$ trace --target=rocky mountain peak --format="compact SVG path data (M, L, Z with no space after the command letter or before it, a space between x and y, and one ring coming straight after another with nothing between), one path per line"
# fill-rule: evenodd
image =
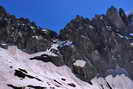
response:
M7 13L5 9L1 6L0 7L0 16L4 16L8 14Z
M74 72L77 76L82 76L81 79L86 80L90 80L93 76L94 75L100 74L100 76L106 76L108 75L107 71L111 70L115 70L115 66L119 65L122 68L124 68L124 70L130 70L131 65L133 65L129 63L131 62L127 62L128 59L131 60L130 58L124 58L130 56L131 58L131 54L129 53L132 53L129 45L133 40L132 32L131 28L131 24L128 22L130 21L124 12L124 10L120 8L121 9L117 9L113 7L112 7L108 9L106 14L102 15L96 15L93 19L89 20L79 16L74 19L68 24L66 26L60 33L60 36L66 40L69 40L73 42L74 46L74 48L70 49L66 49L63 55L65 55L65 58L67 61L68 66L72 66L72 68ZM70 64L76 61L77 60L83 60L87 62L86 66L82 69L82 68L79 70L83 72L75 72L75 66L72 65L74 64ZM131 70L129 74L131 77L132 75ZM83 75L86 76L88 77L83 77ZM128 67L128 68L125 66L126 64ZM124 72L125 71L122 71L126 74L128 74ZM117 71L115 74L117 75ZM114 74L112 71L111 74L113 73ZM76 69L77 71L77 66ZM89 68L91 69L86 69ZM69 61L70 59L70 63ZM130 64L130 68L129 66Z
M8 15L3 15L6 14L5 10L1 7L1 14L4 14L1 16L0 17L0 26L1 30L0 33L1 37L0 39L0 43L4 43L8 45L17 45L18 47L19 48L26 52L31 53L33 53L41 51L46 50L46 47L51 44L52 39L56 39L57 37L57 33L53 31L48 29L44 29L38 26L32 21L28 20L30 19L24 18L16 18L15 16L11 15L8 14Z
M72 20L61 30L59 34L53 31L48 29L44 29L38 26L33 22L25 18L17 18L12 15L0 15L0 47L7 49L8 48L10 52L12 51L8 46L15 46L22 51L27 53L28 58L22 59L22 63L24 61L28 61L29 65L33 64L29 62L38 63L40 69L40 62L43 66L43 63L47 64L52 63L56 66L68 66L71 70L74 75L80 79L88 83L93 85L91 80L95 79L101 79L98 81L104 81L99 83L101 89L115 89L113 86L118 87L117 85L111 85L110 81L110 77L107 79L110 74L112 79L124 80L121 78L125 78L128 81L127 79L133 80L133 69L132 71L133 63L133 29L132 31L133 25L133 16L131 15L127 16L122 8L118 9L112 7L108 9L106 14L97 15L91 19L85 18L81 16L77 16ZM34 76L29 74L21 69L14 70L16 76L18 76L24 79L26 77L34 79L37 81L41 81L38 74L39 79ZM72 83L68 84L73 88L66 88L69 89L73 89L77 86ZM13 56L15 62L18 63L19 58L17 59ZM56 80L53 81L59 84L60 87L62 82L60 83ZM45 69L52 70L48 65ZM25 85L28 87L32 87L34 89L33 85ZM38 66L33 65L34 67L30 69L38 68ZM9 84L7 85L11 87L16 87L13 85ZM93 89L89 87L83 89ZM5 13L4 8L3 10L2 13ZM17 54L16 53L13 49L13 53ZM121 86L117 89L122 89ZM123 76L118 78L117 76ZM95 89L100 89L98 88L92 88ZM76 89L81 89L80 87ZM27 70L33 72L28 69ZM45 74L44 72L41 74ZM41 73L40 71L37 72ZM8 52L5 53L8 54ZM3 50L5 49L0 49ZM6 61L1 61L4 62ZM39 88L34 88L37 89ZM127 88L122 88L125 89Z

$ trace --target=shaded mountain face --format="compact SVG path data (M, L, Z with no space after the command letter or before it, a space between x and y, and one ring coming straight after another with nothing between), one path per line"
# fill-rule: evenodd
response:
M35 23L28 20L29 19L21 18L16 18L15 16L11 15L5 11L1 6L0 8L0 46L4 48L8 48L8 46L12 45L16 45L18 48L27 53L31 53L42 52L42 54L34 57L32 57L28 60L38 60L44 62L51 62L58 66L67 65L78 78L87 82L91 83L90 80L97 76L98 77L105 77L109 75L113 75L115 78L115 76L124 74L125 75L132 79L133 79L133 69L132 71L133 65L133 15L129 15L127 16L121 8L119 9L112 7L108 9L106 14L102 15L97 15L93 18L90 21L89 19L78 16L69 23L61 30L59 34L53 31L47 29L43 29L35 25Z
M106 14L104 15L98 15L90 20L84 18L80 16L78 16L74 19L68 24L66 26L60 33L60 38L64 40L69 40L73 42L74 47L69 49L65 47L65 51L60 51L63 53L64 59L66 64L71 67L74 73L83 80L87 81L88 80L97 75L100 76L106 76L109 74L111 74L115 76L118 74L124 74L131 77L133 80L133 73L132 69L133 65L133 52L132 43L133 39L132 28L133 25L131 19L133 15L126 16L125 12L120 8L119 10L115 8L112 7L108 9ZM78 60L83 60L87 63L86 64L83 68L78 68L75 66L73 66L73 62L74 62Z
M25 18L16 18L16 17L5 12L5 11L1 6L0 8L0 30L1 28L0 33L1 36L0 40L1 46L2 44L13 45L17 45L18 47L19 48L24 51L29 53L33 53L41 51L46 50L47 47L51 44L51 40L57 38L57 34L54 31L43 29L35 25L35 23Z

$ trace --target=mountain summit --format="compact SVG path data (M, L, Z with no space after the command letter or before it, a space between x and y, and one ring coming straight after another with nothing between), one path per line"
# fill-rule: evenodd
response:
M101 15L97 15L91 19L85 18L81 16L77 16L67 24L64 28L60 30L59 34L51 30L39 27L33 22L28 19L24 18L16 18L15 16L8 13L6 11L3 7L0 7L0 60L0 88L3 89L132 89L133 87L133 42L133 14L130 14L127 16L122 8L117 9L117 8L112 7L107 10L106 14Z

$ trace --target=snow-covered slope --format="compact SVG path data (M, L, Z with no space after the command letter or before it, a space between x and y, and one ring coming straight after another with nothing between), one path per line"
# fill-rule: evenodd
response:
M92 79L92 84L89 84L80 80L74 76L70 69L66 66L64 66L58 67L53 64L49 62L46 63L38 60L28 60L36 54L32 55L30 55L21 51L14 46L10 46L7 50L0 48L0 89L132 89L133 87L133 82L127 77L123 75L119 75L115 77L112 77L110 74L108 77L104 78L96 78ZM40 55L38 52L36 55Z

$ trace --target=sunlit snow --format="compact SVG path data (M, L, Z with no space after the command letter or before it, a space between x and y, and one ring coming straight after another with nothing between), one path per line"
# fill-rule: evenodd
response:
M34 56L40 55L43 53L29 54L23 52L16 47L15 46L11 46L8 50L1 48L0 49L0 89L13 89L10 87L6 85L9 84L19 87L27 87L24 89L31 89L33 88L29 88L28 85L39 86L44 87L47 89L53 88L54 89L110 89L107 83L113 88L111 89L132 89L133 87L133 83L127 76L123 75L119 75L115 77L114 77L110 75L105 78L99 77L100 78L94 77L96 78L92 79L92 85L91 85L88 83L82 81L76 77L74 75L68 67L64 65L65 66L58 67L53 64L50 62L46 63L41 61L35 60L30 60L28 59ZM35 78L31 78L29 77L21 78L19 77L14 75L15 71L21 69L22 69L26 71L25 75L26 74L31 76ZM79 60L76 62L75 63L81 66L83 66L85 65L85 61L81 60ZM71 86L72 85L74 86ZM105 88L102 88L103 87Z

